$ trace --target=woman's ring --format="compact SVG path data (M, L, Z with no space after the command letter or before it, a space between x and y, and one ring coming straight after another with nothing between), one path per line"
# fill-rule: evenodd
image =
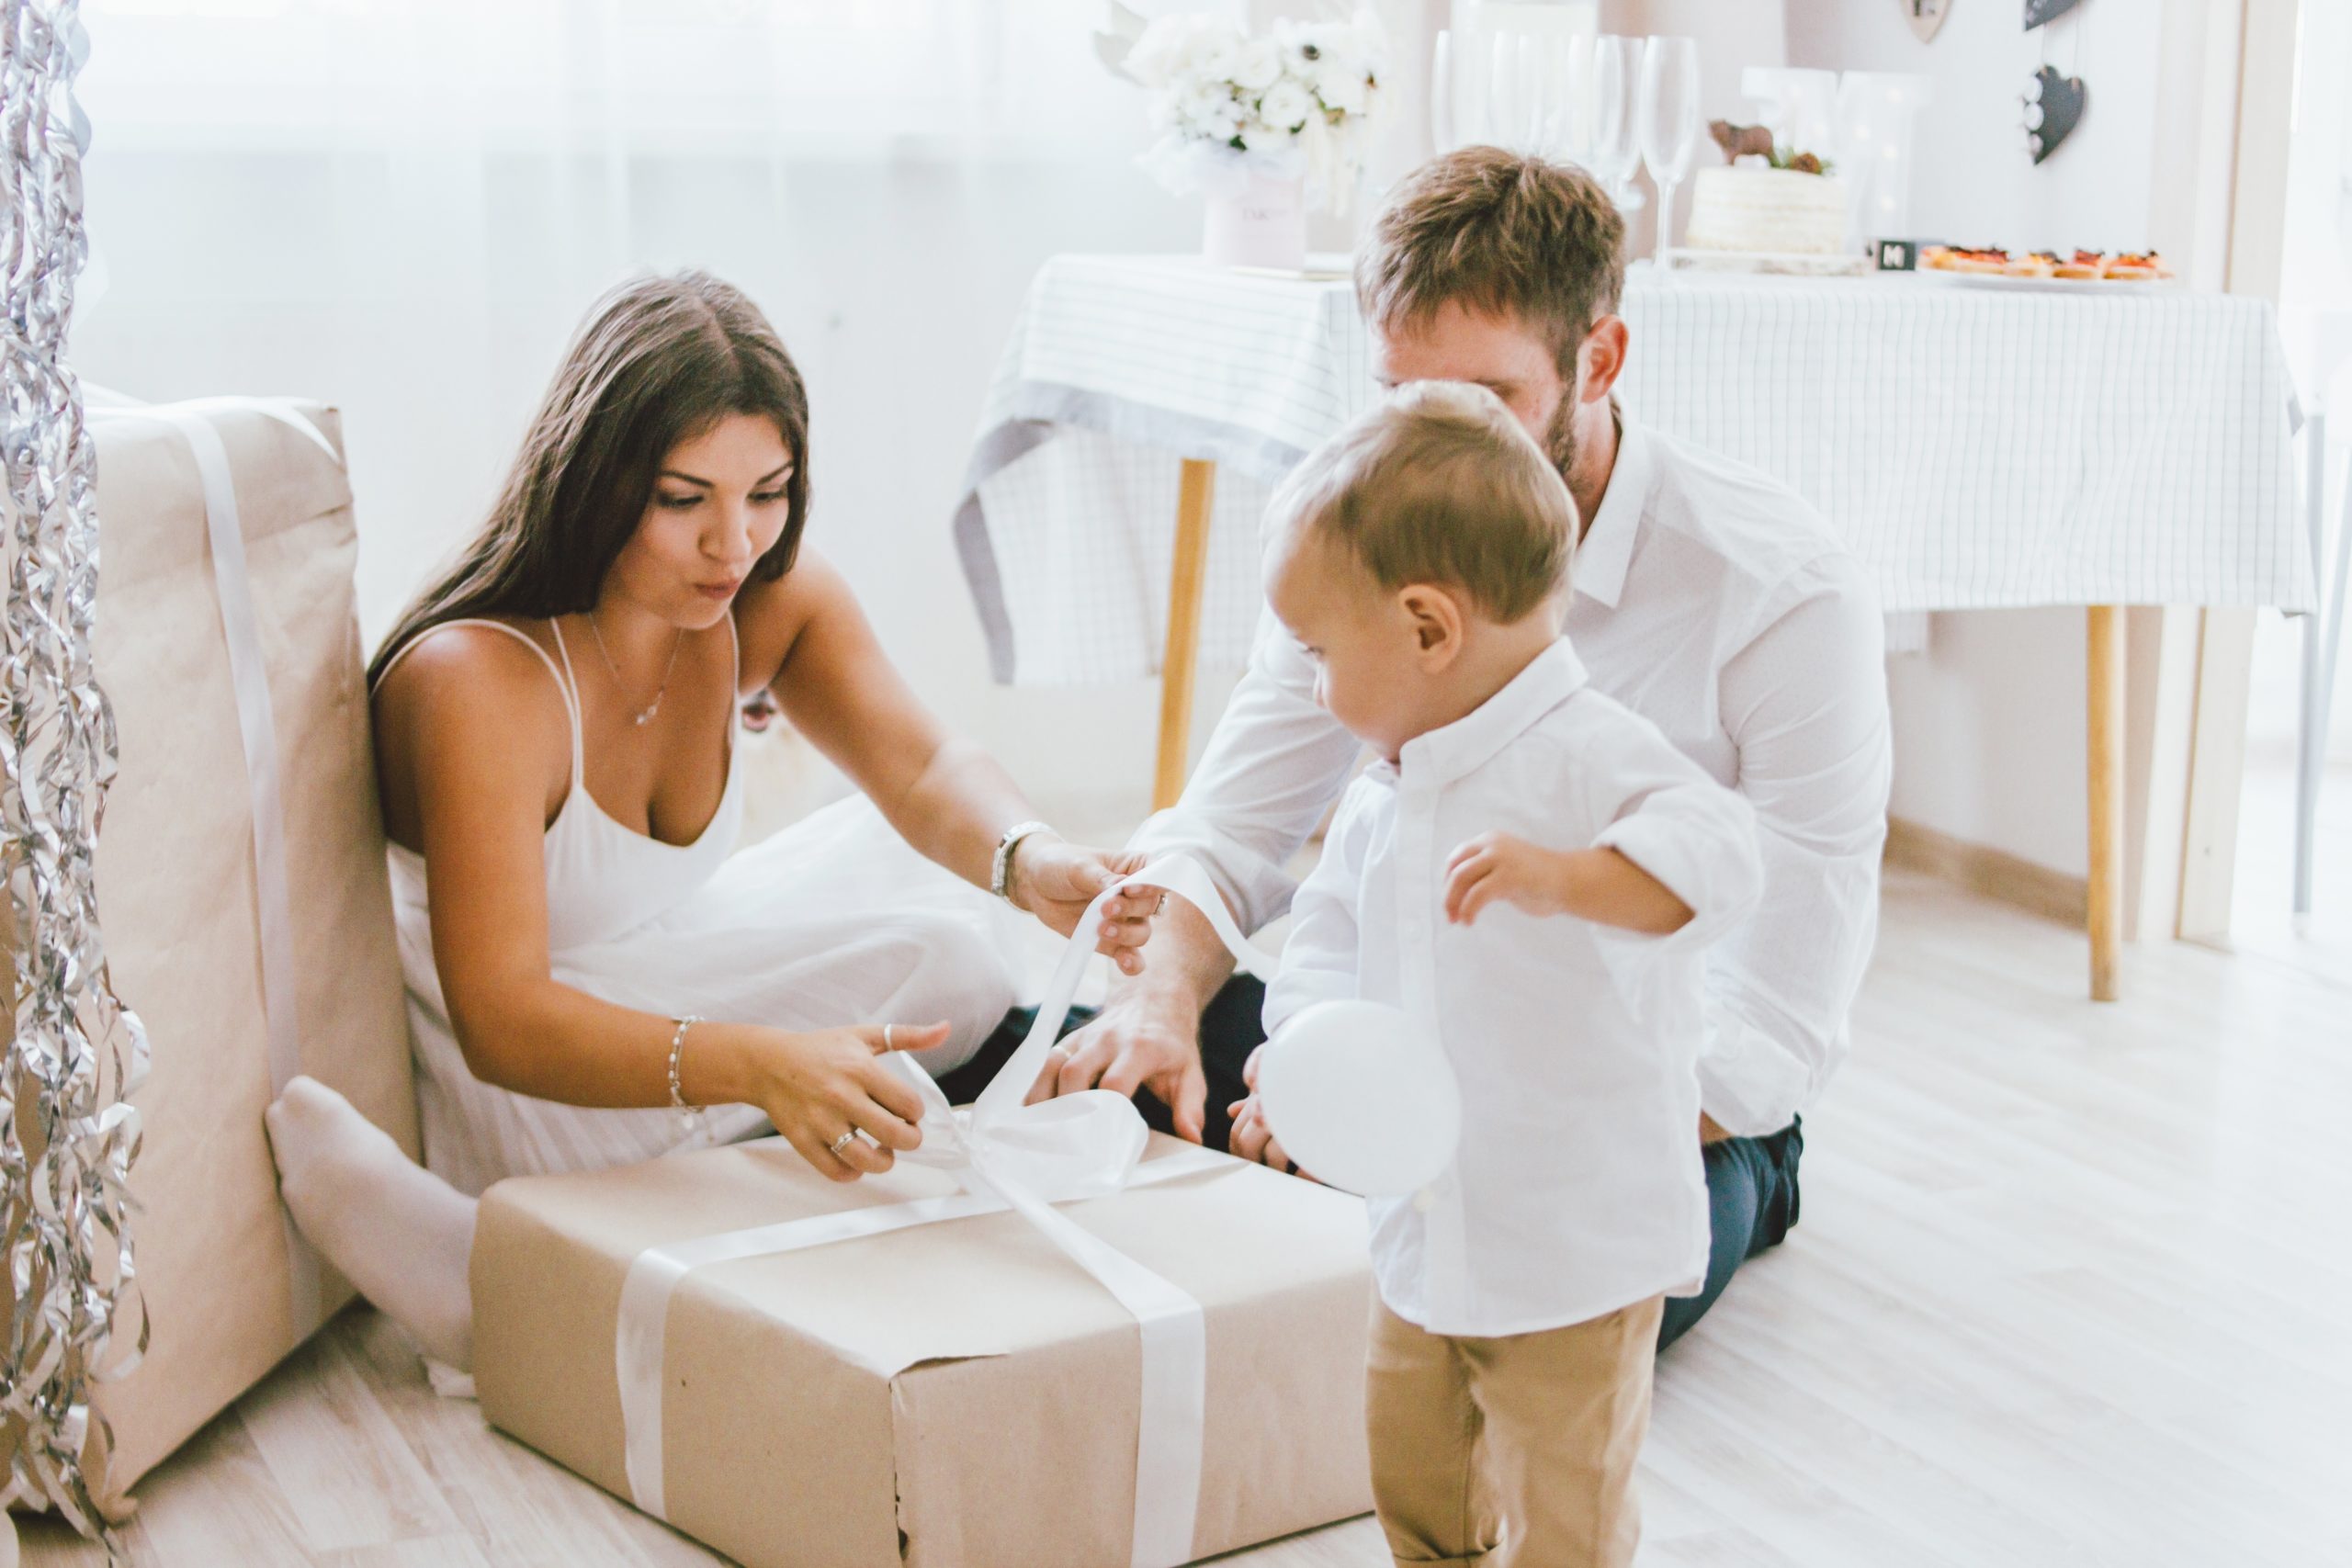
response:
M895 1025L886 1025L884 1032L884 1047L886 1052L896 1049L893 1041Z
M836 1157L841 1156L846 1148L856 1137L857 1129L854 1125L829 1145L829 1152Z

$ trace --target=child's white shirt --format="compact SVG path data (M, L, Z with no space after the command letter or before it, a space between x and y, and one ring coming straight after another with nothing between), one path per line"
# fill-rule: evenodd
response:
M1559 641L1470 716L1406 744L1396 763L1375 763L1342 797L1318 864L1294 901L1295 922L1265 1010L1270 1031L1314 1001L1354 997L1398 1005L1435 1033L1461 1082L1464 1129L1457 1158L1426 1200L1372 1200L1372 1253L1381 1295L1393 1312L1434 1333L1477 1337L1520 1334L1585 1321L1657 1293L1693 1294L1704 1279L1710 1227L1699 1132L1705 947L1754 906L1762 878L1752 809L1676 750L1651 723L1591 687L1570 645ZM1492 902L1465 928L1443 916L1447 862L1459 844L1495 830L1551 849L1615 848L1690 907L1694 918L1672 936L1654 937Z

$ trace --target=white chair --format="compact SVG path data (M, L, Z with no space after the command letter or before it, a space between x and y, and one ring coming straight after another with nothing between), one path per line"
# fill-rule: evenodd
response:
M2303 624L2292 912L2308 916L2312 905L2316 812L2325 763L2335 684L2346 615L2347 579L2352 579L2352 475L2346 475L2345 517L2336 531L2333 571L2329 571L2327 545L2328 405L2332 382L2352 360L2352 310L2313 311L2290 339L2300 346L2305 392L2305 502L2316 591L2316 605Z

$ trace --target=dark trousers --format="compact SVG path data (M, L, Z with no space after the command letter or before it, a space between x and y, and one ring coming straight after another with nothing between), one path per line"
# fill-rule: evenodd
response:
M1687 1332L1711 1309L1741 1263L1779 1243L1798 1220L1798 1166L1804 1145L1800 1122L1760 1138L1735 1137L1706 1145L1703 1151L1711 1215L1711 1251L1704 1286L1697 1296L1667 1298L1658 1340L1661 1350ZM1203 1015L1200 1042L1208 1089L1204 1142L1209 1148L1227 1148L1231 1130L1227 1107L1246 1095L1241 1070L1250 1052L1263 1041L1263 985L1252 977L1238 975L1219 991ZM1012 1011L971 1061L943 1077L940 1085L954 1103L968 1103L1007 1061L1035 1021L1035 1009ZM1147 1089L1136 1098L1148 1123L1159 1132L1172 1131L1169 1111ZM1093 1010L1075 1009L1062 1028L1065 1035L1092 1020Z
M1666 1298L1658 1338L1661 1351L1695 1325L1715 1303L1742 1262L1779 1244L1797 1221L1799 1209L1798 1168L1803 1147L1802 1118L1789 1127L1761 1138L1732 1137L1703 1145L1711 1224L1710 1257L1703 1287L1696 1296Z

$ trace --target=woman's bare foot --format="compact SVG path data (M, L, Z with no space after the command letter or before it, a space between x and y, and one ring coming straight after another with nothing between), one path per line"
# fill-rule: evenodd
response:
M306 1076L292 1078L266 1116L285 1201L301 1232L368 1300L412 1332L430 1357L458 1368L470 1368L471 1306L468 1274L478 1204L409 1158L393 1141L334 1090Z

